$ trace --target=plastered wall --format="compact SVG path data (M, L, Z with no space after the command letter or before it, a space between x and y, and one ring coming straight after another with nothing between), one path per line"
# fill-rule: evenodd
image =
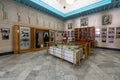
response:
M96 29L100 29L104 27L108 27L106 28L111 27L116 27L114 28L119 27L120 27L120 8L116 8L118 9L113 9L111 10L98 13L94 14L81 17L77 17L79 18L69 20L64 23L65 27L65 30L69 31L68 28L68 23L72 23L73 25L73 31L74 29L75 28L80 28L81 27L80 24L80 19L84 17L88 17L88 26L95 26ZM120 39L116 39L116 33L115 34L114 43L110 43L109 44L108 39L107 37L107 42L105 43L103 43L101 38L96 38L96 45L99 47L113 48L120 49ZM109 25L104 25L103 27L102 22L102 16L104 15L108 15L106 14L111 14L112 16L112 23ZM108 36L108 31L107 34ZM116 32L116 30L114 31Z
M10 35L9 40L2 40L2 36L0 32L0 53L13 51L13 25L22 25L43 28L47 28L55 30L63 30L64 28L64 23L63 21L56 18L48 15L36 10L21 4L17 3L12 0L0 0L0 28L10 28Z

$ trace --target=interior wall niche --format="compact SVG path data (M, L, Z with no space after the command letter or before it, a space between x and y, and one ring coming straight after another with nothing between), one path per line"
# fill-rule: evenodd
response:
M44 47L44 42L43 35L44 31L36 30L36 48Z
M30 24L31 23L31 19L29 15L28 17L28 23Z
M21 18L20 13L18 7L17 8L17 12L18 22L21 22Z
M8 19L8 14L6 10L5 9L5 5L1 2L0 4L2 8L2 12L3 16L2 15L3 19L4 20Z
M34 35L35 43L34 41L35 45L34 48L36 49L45 48L46 46L46 42L49 42L49 29L46 29L34 28L35 32L35 37Z

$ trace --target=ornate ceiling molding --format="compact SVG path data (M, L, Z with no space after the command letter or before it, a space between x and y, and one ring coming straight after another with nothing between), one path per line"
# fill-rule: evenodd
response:
M15 1L30 7L42 12L53 16L63 20L66 20L75 18L87 15L100 12L103 11L109 10L115 8L119 8L120 6L120 0L112 0L112 2L110 2L107 4L101 5L103 6L95 7L95 9L93 5L93 8L91 9L87 9L83 11L82 10L81 12L79 8L80 13L79 11L78 13L77 10L70 12L71 13L64 14L60 12L55 13L54 11L54 7L52 12L51 10L50 10L40 5L38 5L35 3L31 2L31 0L13 0ZM105 1L109 1L111 0L107 0ZM71 14L74 13L76 14ZM95 5L97 4L93 4Z

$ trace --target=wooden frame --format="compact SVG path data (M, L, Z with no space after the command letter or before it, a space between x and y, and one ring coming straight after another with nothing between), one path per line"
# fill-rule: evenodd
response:
M51 30L50 28L49 32L50 36L50 42L55 42L56 38L56 31L55 30ZM52 32L54 36L53 41L51 41L51 34Z
M37 30L41 31L45 32L43 31L48 32L48 37L49 35L49 29L41 28L34 28L34 46L33 50L40 50L47 49L47 46L42 48L36 48L36 32ZM43 44L44 44L44 43L43 42Z
M35 46L36 42L36 30L47 31L48 33L48 37L49 35L49 29L42 28L38 28L26 26L19 25L15 25L13 28L14 40L14 54L19 54L28 52L33 51L40 50L47 49L47 46L43 48L36 48L36 44ZM20 28L23 27L30 28L30 48L29 49L21 50L20 47Z
M30 34L32 34L31 30L32 32L32 27L24 26L19 25L15 25L13 29L14 37L14 54L19 54L31 51L32 49L32 40L31 40L33 36L32 35L28 35L30 36L30 48L21 50L20 47L20 27L29 28L30 28Z
M86 17L81 19L80 20L81 26L88 26L88 17Z
M77 42L81 41L79 42L87 42L91 40L94 41L95 39L95 27L87 27L85 28L75 28L75 41Z
M112 23L112 15L108 14L110 15L103 15L102 18L102 25L108 25Z

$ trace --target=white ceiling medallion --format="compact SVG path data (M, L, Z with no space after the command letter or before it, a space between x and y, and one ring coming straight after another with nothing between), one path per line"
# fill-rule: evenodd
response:
M73 4L74 0L66 0L66 3L69 4Z

